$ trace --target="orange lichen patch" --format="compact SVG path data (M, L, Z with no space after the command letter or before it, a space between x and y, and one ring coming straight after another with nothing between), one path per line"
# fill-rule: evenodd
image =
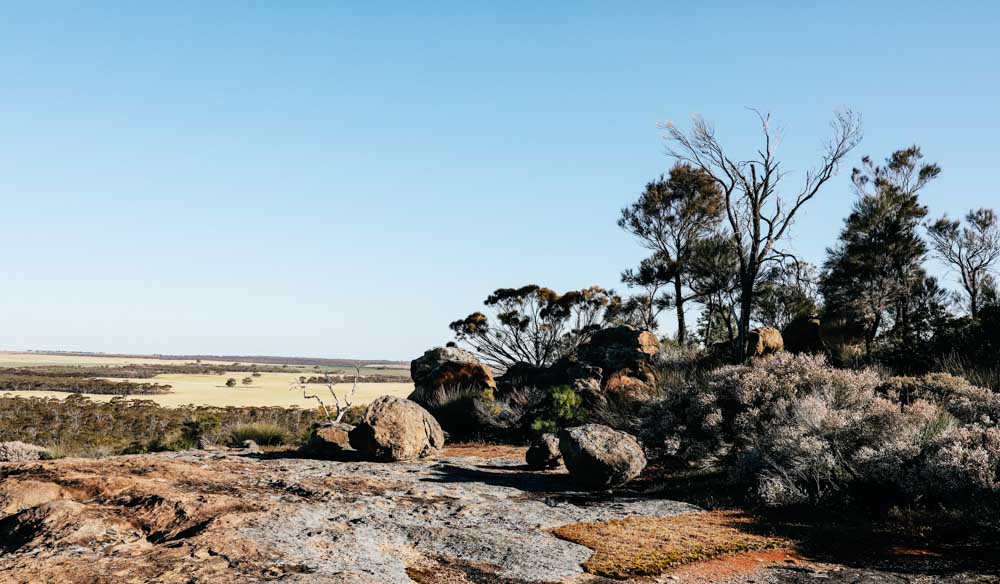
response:
M929 549L915 548L907 546L897 545L889 548L889 553L894 556L901 557L911 557L915 558L922 557L944 557L943 553Z
M470 363L448 362L442 364L435 370L433 382L435 387L454 388L475 388L496 389L496 383L491 370L483 365Z
M716 512L684 514L664 517L631 517L619 520L573 524L554 529L553 533L559 537L591 548L596 553L583 565L588 572L605 577L622 579L631 577L659 575L672 568L729 554L782 547L789 544L786 540L757 532L751 518L736 512L720 511Z
M500 458L523 461L527 448L522 446L499 445L480 443L458 443L446 445L441 454L447 457L462 457L471 456L483 458Z
M802 558L793 550L779 548L758 551L730 554L707 560L685 565L669 571L670 575L675 576L677 580L692 584L705 584L733 580L753 573L769 565L782 564L807 565L808 561Z
M618 372L611 375L605 382L604 389L606 392L620 396L641 396L650 395L655 389L653 386L637 378L629 376L626 372Z

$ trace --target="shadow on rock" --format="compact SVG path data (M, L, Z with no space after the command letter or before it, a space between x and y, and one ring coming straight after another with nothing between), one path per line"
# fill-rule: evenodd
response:
M427 482L444 483L462 483L477 482L493 486L513 488L526 492L560 492L573 489L573 484L569 475L522 471L523 465L513 466L506 466L494 465L483 467L471 467L446 462L442 462L434 466L431 471L435 476L423 480Z

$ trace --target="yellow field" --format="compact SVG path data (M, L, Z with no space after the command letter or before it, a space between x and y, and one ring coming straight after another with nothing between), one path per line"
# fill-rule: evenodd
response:
M258 377L253 377L253 384L245 386L238 382L251 374L244 372L233 372L222 375L176 374L165 374L141 380L172 385L170 394L134 396L140 399L148 399L165 406L200 405L224 407L229 406L271 406L311 408L318 406L316 400L304 398L301 390L289 390L290 385L308 372L296 371L287 373L263 373ZM174 361L154 359L124 359L120 358L38 355L18 353L0 353L0 367L19 367L53 365L99 365L149 363L186 363L189 361ZM352 401L354 405L367 403L384 393L406 398L414 389L411 381L396 383L360 383ZM69 394L61 392L26 391L22 392L4 392L3 395L64 398ZM310 384L307 391L319 395L328 406L333 405L326 385ZM351 390L351 382L334 386L339 396ZM94 401L109 401L113 396L87 394ZM239 384L231 389L225 383L229 377L235 378Z

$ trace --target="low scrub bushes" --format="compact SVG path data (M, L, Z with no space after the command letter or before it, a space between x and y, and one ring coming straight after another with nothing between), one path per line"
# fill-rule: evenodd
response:
M279 446L287 443L289 439L287 432L283 428L271 423L253 423L249 424L240 424L227 428L225 439L227 446L236 447L242 447L247 440L251 440L261 446Z
M431 389L419 388L408 397L428 410L451 437L480 437L490 435L505 427L503 406L495 397L493 390L463 386L447 387L443 386Z
M0 462L15 462L30 461L50 458L51 454L48 450L42 447L18 441L13 441L9 442L0 442Z
M201 437L217 443L226 443L231 429L243 425L272 425L282 429L290 441L298 441L307 435L313 425L324 418L316 409L265 407L189 407L172 408L162 407L149 400L116 398L106 402L95 401L80 395L71 395L64 399L11 397L0 394L0 435L5 440L18 440L42 446L61 456L98 456L196 447Z
M530 424L531 430L536 433L556 433L562 428L582 424L588 419L588 413L585 408L583 398L571 387L566 385L552 387L547 389L545 395L531 419Z
M171 386L157 383L126 381L115 381L104 379L92 378L65 372L55 373L47 373L27 368L0 370L0 391L52 391L56 392L125 395L162 394L171 393Z
M867 502L876 504L957 501L971 501L1000 494L1000 430L997 425L1000 406L996 394L949 375L934 374L916 378L896 378L884 381L872 370L854 371L831 368L822 357L781 355L747 365L725 366L705 374L703 380L668 389L659 401L649 405L644 413L644 437L677 458L696 465L721 464L735 481L748 485L758 500L770 506Z
M583 424L589 416L583 397L570 386L562 385L545 388L523 387L505 392L499 398L493 390L458 387L440 387L430 391L419 389L409 397L428 410L448 433L451 439L485 439L506 442L519 442L534 434L558 431L561 427Z

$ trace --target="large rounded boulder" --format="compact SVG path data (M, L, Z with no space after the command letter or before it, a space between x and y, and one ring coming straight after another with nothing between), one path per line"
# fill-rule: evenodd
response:
M491 369L483 364L471 353L458 347L447 346L433 348L427 351L420 357L411 361L411 376L416 388L415 393L428 394L440 388L473 387L481 390L497 388Z
M647 463L642 447L633 436L598 423L562 429L559 435L559 447L564 463L575 482L586 488L593 489L605 489L620 486L633 479L641 473Z
M349 434L349 444L364 457L380 461L399 461L412 460L435 455L443 448L445 440L444 434L438 422L421 406L410 400L386 395L378 398L369 405L361 421Z
M784 348L784 342L780 331L772 327L762 327L753 330L748 333L748 340L747 355L750 357L761 357L781 352Z

